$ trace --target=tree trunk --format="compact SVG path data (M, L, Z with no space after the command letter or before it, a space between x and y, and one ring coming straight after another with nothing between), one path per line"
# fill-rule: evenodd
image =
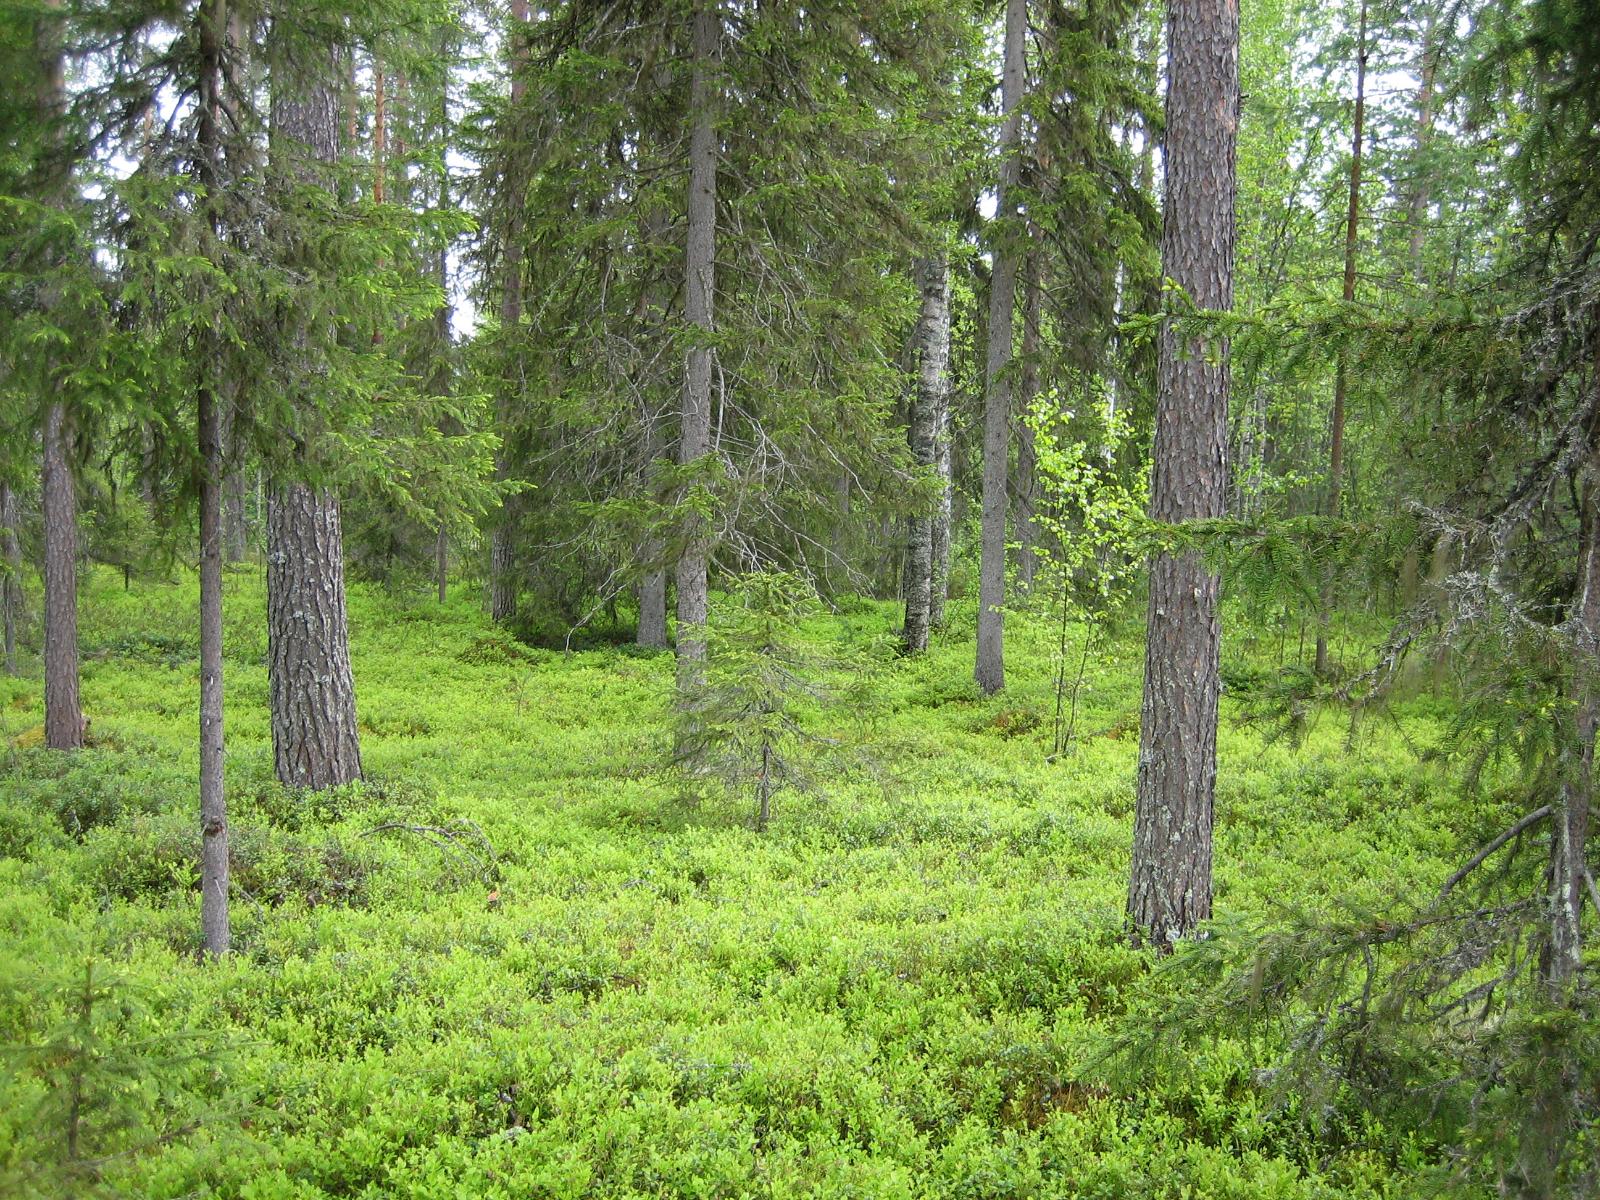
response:
M299 482L273 487L268 499L268 621L272 735L277 776L285 786L318 790L347 783L361 777L361 761L346 617L341 525L337 498Z
M341 521L337 496L299 480L278 478L269 487L267 522L269 672L274 759L278 778L285 786L317 790L350 782L362 775L347 627ZM335 57L277 79L272 108L273 134L305 147L318 167L339 162L342 114L338 94L339 60ZM307 175L319 183L314 169L307 167Z
M19 518L16 494L9 484L0 481L0 612L3 616L4 666L6 674L17 674L16 649L16 627L20 609L21 589L20 578L21 558L19 541L16 533Z
M77 623L77 504L74 479L68 462L65 405L57 401L48 407L43 431L42 508L44 531L44 621L45 743L53 749L70 750L83 746L84 722L80 704Z
M500 516L491 533L490 576L490 608L492 620L503 623L515 616L519 591L515 552L516 520L520 506L517 497L508 496L502 500ZM521 224L514 208L508 219L504 242L500 321L502 334L509 348L522 335L519 329L522 313L522 268ZM529 0L511 0L511 74L510 97L513 108L523 99L526 89L525 75L526 49L523 37L530 13ZM510 463L505 441L513 417L509 381L502 384L497 405L497 424L503 440L496 457L496 479L503 482L510 477ZM509 188L514 198L520 194L520 185Z
M939 417L947 398L950 325L948 263L944 254L918 262L915 275L922 295L917 332L919 371L909 425L909 441L914 464L928 474L936 473L939 435ZM943 502L941 497L932 509L920 511L911 518L906 563L904 649L909 653L922 653L928 648L936 576L935 555L936 510Z
M227 954L231 944L229 897L229 836L225 793L222 563L224 551L222 492L224 475L223 418L214 381L204 379L196 394L198 461L195 468L200 525L200 705L199 726L201 847L201 918L204 949L212 957ZM223 230L218 206L223 192L221 136L221 116L228 18L226 0L204 0L197 15L200 60L199 119L199 167L211 242L214 247ZM208 330L201 338L210 347L200 356L204 363L215 363L220 355Z
M717 185L716 83L713 76L720 56L721 16L710 0L698 7L694 15L689 152L690 173L685 271L685 314L696 339L687 350L678 453L679 465L693 465L709 451L711 426L711 348L704 340L714 328L714 306ZM676 568L678 681L680 694L695 689L703 680L707 610L708 533L704 519L691 511L684 518L683 548Z
M82 747L85 726L80 704L77 623L77 574L78 541L76 484L69 464L67 443L69 423L65 404L57 399L47 407L42 433L41 507L44 526L44 608L45 742L52 749L69 750ZM43 68L38 99L41 121L52 126L58 120L65 93L63 63L52 24L40 23L46 40L39 48ZM47 193L58 200L56 184L47 185ZM46 298L46 308L55 300Z
M1014 242L1018 215L1017 195L1027 13L1026 0L1007 0L1002 94L1005 119L1000 138L1000 163L995 221L1000 232L994 248L990 298L984 411L980 579L975 678L984 693L994 693L1004 686L1003 633L1010 422L1012 417L1012 335L1019 256Z
M1023 325L1017 410L1020 418L1016 479L1017 533L1019 543L1018 580L1023 592L1031 591L1038 564L1038 542L1035 518L1038 491L1035 434L1031 419L1031 410L1038 391L1041 306L1041 289L1037 248L1030 240L1029 253L1023 265Z
M202 835L201 870L201 902L203 941L208 955L226 954L230 948L229 885L229 842L224 782L222 610L221 441L216 401L209 388L202 388L198 396L200 547L200 799Z
M1151 566L1137 798L1128 909L1135 939L1167 948L1211 913L1211 872L1220 642L1219 577L1207 570L1197 552L1157 555ZM1168 11L1168 63L1163 270L1199 308L1226 311L1232 307L1236 136L1239 104L1237 0L1170 0ZM1228 378L1226 346L1181 348L1169 323L1160 337L1157 404L1150 511L1154 520L1171 523L1222 516L1226 510Z
M666 648L669 644L667 625L667 577L664 569L657 568L647 572L640 580L638 587L639 619L636 634L636 645L649 648ZM660 554L658 543L652 543L646 550L646 554Z
M1354 298L1364 129L1368 7L1363 0L1359 18L1356 88L1344 251L1343 299L1348 305ZM1328 516L1336 520L1341 516L1345 420L1348 374L1345 353L1338 352L1330 428ZM1331 583L1325 580L1320 598L1314 668L1317 675L1325 676L1329 668L1327 636L1331 601Z

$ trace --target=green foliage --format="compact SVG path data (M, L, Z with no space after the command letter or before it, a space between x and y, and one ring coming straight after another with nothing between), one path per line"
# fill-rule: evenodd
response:
M922 659L881 658L849 707L783 694L804 733L864 748L849 757L788 750L824 784L756 835L748 792L711 789L691 808L667 751L674 730L672 660L603 648L565 654L517 650L464 598L442 606L359 583L349 593L368 784L308 799L272 782L258 572L228 573L229 768L236 954L208 967L197 960L192 665L150 651L185 632L195 583L133 582L102 566L88 576L82 620L87 645L129 648L85 662L85 704L101 742L76 760L24 748L0 757L0 918L10 951L0 1041L14 1051L64 1023L86 958L117 994L93 1007L105 1069L145 1079L84 1122L107 1195L313 1198L354 1194L933 1196L1222 1196L1324 1200L1414 1196L1418 1174L1449 1165L1444 1129L1420 1134L1393 1115L1315 1118L1281 1071L1278 1026L1222 1025L1216 1042L1172 1035L1184 1062L1118 1079L1090 1064L1102 1038L1154 1013L1182 1013L1206 990L1127 947L1120 928L1136 748L1139 644L1107 625L1084 696L1076 752L1048 764L1055 616L1016 615L1007 694L983 699L971 683L968 647L940 642ZM1502 815L1474 815L1434 781L1387 723L1351 753L1336 722L1312 723L1298 752L1227 720L1220 734L1219 905L1242 920L1279 919L1278 897L1327 922L1348 902L1379 913L1394 894L1435 888ZM829 614L792 581L767 580L769 592L718 598L711 634L788 647L804 685L848 693L860 657L891 643L897 605L856 600ZM45 1095L36 1059L8 1054L0 1116L0 1170L60 1169L60 1091ZM0 728L10 740L39 724L38 681L0 677ZM1451 711L1397 700L1396 721L1419 743L1438 737ZM80 835L51 811L57 790L96 821ZM226 1057L166 1062L227 1045Z
M710 626L704 683L678 701L677 757L692 775L711 774L733 789L754 788L756 830L764 831L769 823L772 797L780 790L805 788L810 782L802 757L831 742L806 728L807 716L826 716L838 697L822 682L822 671L852 673L856 692L865 684L866 657L859 654L850 660L820 654L801 634L800 622L818 612L820 605L810 581L787 572L763 571L739 577L717 605Z

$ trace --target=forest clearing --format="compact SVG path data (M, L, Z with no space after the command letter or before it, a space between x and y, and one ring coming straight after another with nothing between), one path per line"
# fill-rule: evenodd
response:
M1591 1200L1600 1195L1600 883L1590 862L1600 687L1600 2L1555 0L3 0L0 43L0 1198L1079 1197Z
M622 645L566 653L525 649L497 632L475 604L352 591L351 623L368 781L301 802L272 777L260 571L229 573L225 649L232 693L228 733L236 899L233 954L225 966L200 965L193 789L197 708L194 583L123 585L103 568L81 594L88 746L73 759L16 744L40 719L38 684L2 679L8 783L0 816L6 966L0 1019L11 1043L55 1047L8 1087L1 1137L12 1187L72 1186L62 1140L74 1072L95 1102L79 1117L85 1158L144 1147L102 1169L104 1194L150 1196L1082 1196L1407 1197L1439 1145L1344 1100L1322 1115L1276 1107L1255 1076L1270 1061L1240 1021L1135 1069L1087 1065L1104 1041L1168 1003L1182 977L1151 973L1123 933L1140 647L1123 635L1093 664L1073 750L1052 763L1052 638L1048 617L1015 623L1018 667L1003 697L983 698L970 679L970 600L924 659L871 656L871 687L855 711L807 715L829 745L810 788L778 794L767 834L753 832L748 789L732 796L670 767L673 656ZM1268 743L1224 709L1218 806L1218 898L1234 922L1271 922L1288 906L1316 918L1432 893L1453 865L1452 853L1509 822L1510 806L1464 812L1401 739L1429 739L1447 714L1416 698L1345 746L1349 723L1334 713L1314 722L1302 747ZM895 605L867 603L804 624L817 647L892 643ZM91 963L99 1001L82 1030L75 1010ZM1277 661L1272 641L1238 667Z

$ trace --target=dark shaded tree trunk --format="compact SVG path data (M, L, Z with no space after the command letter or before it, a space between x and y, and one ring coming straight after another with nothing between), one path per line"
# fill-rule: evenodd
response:
M1364 0L1360 9L1357 54L1356 87L1344 250L1343 300L1348 304L1353 301L1355 293L1365 108L1368 6ZM1329 476L1327 510L1329 517L1336 520L1341 516L1344 461L1345 414L1348 385L1348 368L1345 354L1341 349L1337 358L1334 394L1330 416ZM1319 676L1325 676L1329 670L1328 647L1328 627L1332 585L1324 581L1319 607L1314 669Z
M248 553L248 525L246 511L246 485L242 470L236 466L226 472L223 483L223 490L225 501L223 512L224 541L226 561L232 565L244 562Z
M721 16L713 3L702 3L694 15L689 152L690 171L685 271L685 317L699 336L709 335L714 327L715 253L717 209L717 85L714 76L720 56ZM680 693L694 689L702 681L706 651L705 630L708 608L707 584L709 541L704 519L691 512L684 517L683 547L676 567L678 680ZM679 465L690 466L707 454L710 445L712 352L710 346L698 341L687 350L678 451Z
M515 616L519 589L517 577L515 538L519 501L514 495L503 498L500 516L491 533L490 574L490 613L495 622L505 622ZM521 229L514 210L505 232L500 319L503 338L517 338L522 316L522 262ZM529 0L512 0L511 101L514 108L526 93L525 71L526 48L522 35L530 16ZM504 440L513 420L509 385L503 385L497 406L497 425ZM496 458L496 479L504 482L510 475L509 455L503 444Z
M1151 566L1136 813L1127 913L1136 939L1164 948L1210 917L1220 640L1219 577L1207 570L1198 552L1157 555ZM1225 311L1232 308L1239 37L1237 0L1169 0L1163 270L1199 308ZM1226 502L1229 380L1225 347L1180 346L1169 324L1160 337L1157 404L1150 511L1154 520L1171 523L1223 516Z
M997 691L1004 686L1003 637L1010 424L1012 417L1012 336L1019 257L1016 245L1017 195L1027 13L1026 0L1007 0L1002 94L1005 119L1000 138L1001 161L997 192L996 221L1000 232L994 251L990 298L984 411L980 577L975 679L985 694Z
M274 758L277 776L285 786L318 790L351 782L362 774L354 689L347 632L341 526L337 499L302 482L273 487L268 499L268 599L269 667Z
M80 704L77 623L77 566L78 544L76 488L67 453L66 413L64 404L57 402L47 408L43 432L42 509L44 532L44 624L45 744L53 749L70 750L83 746L85 724Z
M41 505L44 529L44 624L45 744L53 749L70 750L83 746L85 722L81 711L77 627L77 589L78 525L76 486L68 455L69 422L66 405L58 399L47 406L42 430ZM41 121L52 126L58 119L65 95L63 65L52 21L39 24L43 40L38 48L43 66L38 99ZM47 186L46 194L59 199L59 188L53 183Z
M20 572L21 564L20 544L16 533L19 519L16 492L6 483L0 481L0 614L3 618L4 668L7 674L17 674L16 649L16 628L20 612L21 596Z
M664 569L657 568L647 572L640 580L638 588L639 619L635 643L641 647L666 648L669 644L667 625L667 577ZM660 554L659 546L653 542L645 551L649 554Z
M928 473L935 473L938 457L939 417L947 401L950 326L948 262L942 254L919 262L915 271L922 298L917 331L919 370L909 425L909 443L914 464ZM935 582L935 531L942 495L928 511L917 513L910 519L905 581L906 604L903 643L907 653L923 653L928 647Z

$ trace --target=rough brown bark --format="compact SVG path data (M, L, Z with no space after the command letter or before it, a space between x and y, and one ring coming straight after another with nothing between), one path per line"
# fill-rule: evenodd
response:
M688 467L703 457L710 447L712 350L704 340L714 329L715 252L717 195L716 70L720 54L721 14L713 3L702 3L694 15L689 152L690 171L685 270L685 315L696 337L687 350L678 449L678 464ZM708 532L703 518L691 512L684 517L683 547L676 567L678 684L681 693L697 688L703 677L707 610Z
M515 536L519 503L513 495L503 499L500 516L491 533L490 576L490 612L494 621L503 622L515 617L518 594ZM513 204L505 232L501 289L500 320L503 338L518 339L522 313L522 266L521 225L514 206L520 194L520 186L513 186ZM511 74L510 95L513 108L523 99L526 89L525 72L526 48L523 32L530 15L528 0L511 0ZM509 384L502 385L497 404L497 425L504 440L512 422ZM496 479L503 482L510 477L510 465L504 444L496 457Z
M4 668L7 674L15 675L17 671L16 654L16 626L20 610L21 597L20 574L21 560L20 547L16 532L19 518L16 494L9 484L0 481L0 608L3 612Z
M1157 555L1151 566L1136 813L1127 913L1136 938L1165 948L1210 916L1220 638L1219 577L1208 571L1196 552ZM1239 99L1237 0L1169 0L1163 271L1201 309L1228 310L1232 305L1236 137ZM1226 347L1180 346L1170 324L1160 338L1156 422L1150 507L1154 520L1172 523L1225 514L1228 398Z
M975 679L982 690L991 694L1004 686L1003 637L1010 423L1012 418L1012 339L1019 252L1010 242L1018 215L1017 191L1027 23L1027 0L1007 0L1002 95L1005 118L1000 137L1000 166L995 217L1004 232L994 250L990 297L984 415L980 573Z
M270 484L267 505L267 567L270 701L275 768L285 786L317 790L354 781L362 774L347 626L340 508L335 494L297 479L278 479ZM331 50L327 61L297 71L287 70L275 81L272 114L274 136L300 146L310 157L304 171L315 179L317 167L338 163L343 111L339 100L340 58ZM311 441L305 455L316 454Z
M938 455L939 419L948 391L948 363L950 328L948 262L943 254L920 261L915 268L921 299L917 331L919 370L908 430L913 463L930 473L936 469ZM923 653L928 647L935 582L935 527L939 500L933 509L915 514L910 520L905 579L906 602L903 644L907 653Z
M273 488L268 499L268 600L269 670L274 758L278 778L285 786L317 790L350 782L361 777L361 761L346 617L341 525L337 498L299 482Z
M78 749L83 745L84 723L80 701L77 626L77 489L69 462L68 443L70 423L65 403L57 400L47 406L42 431L41 505L44 528L44 626L45 744L53 749ZM41 122L53 125L58 119L64 95L63 65L52 21L40 22L42 71L38 101ZM47 195L58 193L54 183L47 187Z
M1347 304L1354 300L1355 291L1365 108L1368 5L1363 0L1359 17L1356 87L1344 250L1343 299ZM1348 376L1346 357L1341 349L1337 358L1334 394L1330 416L1328 515L1335 520L1341 515L1342 498L1345 422ZM1326 675L1328 668L1328 625L1332 590L1325 582L1320 600L1314 667L1317 675Z

